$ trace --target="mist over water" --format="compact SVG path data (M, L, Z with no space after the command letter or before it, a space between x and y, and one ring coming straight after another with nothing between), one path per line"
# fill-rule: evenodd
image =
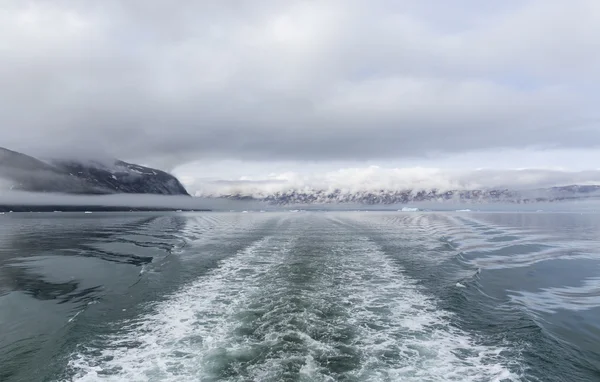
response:
M481 203L477 202L470 203L454 201L438 202L433 201L390 204L326 203L293 204L279 205L257 200L237 200L225 198L203 197L194 197L170 195L134 194L93 195L79 195L55 193L40 193L17 191L0 191L0 207L20 206L21 208L29 206L34 210L47 206L62 207L88 207L98 209L103 207L110 208L114 207L126 209L130 208L182 210L247 211L287 211L293 209L331 211L362 210L385 211L394 211L406 208L424 211L465 211L526 212L600 212L600 199L593 198L559 202L543 202L520 204L496 202Z
M600 215L591 213L353 212L299 212L256 213L129 213L7 214L0 217L0 380L7 381L383 381L589 381L600 379L600 330L599 257Z
M174 195L128 194L96 195L81 195L54 193L41 193L17 191L1 191L0 196L0 205L10 206L12 205L37 207L44 206L71 206L112 207L158 209L171 209L200 210L214 209L221 210L258 208L262 205L257 202L241 201L213 198L209 199L205 198Z

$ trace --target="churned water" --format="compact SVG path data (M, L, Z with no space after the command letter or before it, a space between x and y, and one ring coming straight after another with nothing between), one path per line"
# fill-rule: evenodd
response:
M115 213L7 214L0 217L0 381L600 381L600 214L376 212L208 213Z

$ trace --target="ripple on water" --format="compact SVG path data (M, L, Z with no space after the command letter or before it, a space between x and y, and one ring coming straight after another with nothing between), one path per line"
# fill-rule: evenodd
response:
M71 358L69 366L76 380L159 380L163 381L222 380L240 381L253 380L269 381L290 380L323 381L425 381L493 381L516 380L519 367L518 351L501 346L484 346L475 335L459 330L451 325L451 313L439 309L434 301L369 239L356 236L345 227L330 238L345 235L345 240L315 243L319 251L301 253L305 248L297 245L300 235L290 234L266 237L253 243L233 257L222 260L219 267L152 307L151 312L124 324L116 333L80 348Z

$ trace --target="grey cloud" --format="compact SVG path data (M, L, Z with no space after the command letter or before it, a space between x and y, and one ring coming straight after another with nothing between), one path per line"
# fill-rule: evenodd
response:
M595 0L571 2L555 1L504 2L502 6L464 0L449 8L435 1L333 1L329 2L279 1L182 1L175 6L168 1L33 1L7 0L0 5L0 130L3 146L27 152L48 150L48 146L81 152L87 150L166 167L201 158L227 158L261 160L305 160L388 159L508 147L590 148L600 144L596 107L600 82L599 60L600 10Z

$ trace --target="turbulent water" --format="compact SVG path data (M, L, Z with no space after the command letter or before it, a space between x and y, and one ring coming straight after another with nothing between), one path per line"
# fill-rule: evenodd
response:
M0 381L13 381L600 381L600 214L376 212L208 213L93 213L7 214L0 216Z

